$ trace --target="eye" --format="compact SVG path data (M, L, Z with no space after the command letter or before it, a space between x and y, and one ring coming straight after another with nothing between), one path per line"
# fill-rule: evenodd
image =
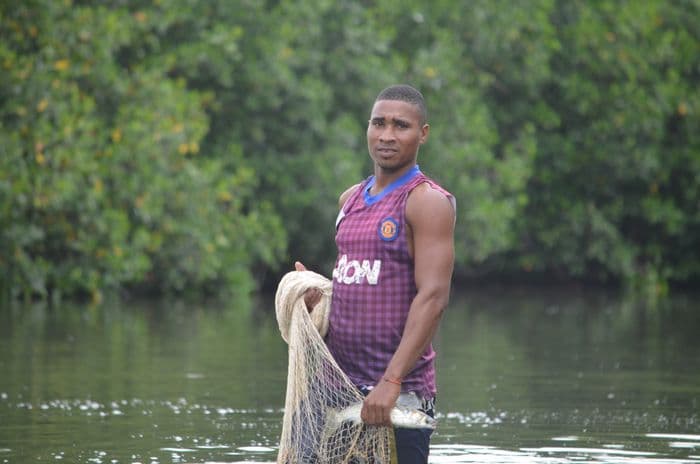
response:
M384 125L384 121L380 120L371 120L370 122L373 127L381 127Z

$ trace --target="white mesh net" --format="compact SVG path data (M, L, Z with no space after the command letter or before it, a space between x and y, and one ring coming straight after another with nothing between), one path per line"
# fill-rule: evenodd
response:
M286 464L309 463L333 464L338 463L366 463L387 464L391 462L391 427L371 427L352 421L337 420L337 412L361 402L364 398L339 367L328 350L322 338L327 330L332 284L327 278L310 271L292 271L284 276L278 287L275 300L277 320L283 338L288 344L288 376L283 425L277 462ZM310 315L304 302L304 292L310 288L319 288L322 293L321 300Z

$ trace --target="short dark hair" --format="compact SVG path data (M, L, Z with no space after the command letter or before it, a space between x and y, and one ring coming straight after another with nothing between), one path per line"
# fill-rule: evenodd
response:
M376 98L375 101L386 100L397 100L406 102L414 105L418 108L420 115L422 124L425 124L427 120L427 109L423 95L415 88L409 85L403 84L389 86L381 91Z

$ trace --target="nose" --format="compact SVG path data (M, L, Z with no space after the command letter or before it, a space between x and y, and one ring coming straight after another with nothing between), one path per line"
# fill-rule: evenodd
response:
M393 141L395 140L395 136L393 127L391 124L387 124L387 125L383 127L379 135L379 138L380 142L388 142Z

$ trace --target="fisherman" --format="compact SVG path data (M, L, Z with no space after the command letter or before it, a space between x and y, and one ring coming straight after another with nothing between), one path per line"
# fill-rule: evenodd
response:
M332 279L333 285L329 327L325 342L340 368L365 395L361 410L361 420L368 425L391 426L391 412L399 398L415 399L419 409L433 416L436 391L434 359L436 355L431 342L449 298L454 258L454 232L456 213L454 197L422 172L417 163L418 148L427 141L430 129L424 97L417 89L407 85L393 85L381 91L373 104L367 130L368 151L373 163L373 175L344 191L339 198L340 211L336 223L336 241L338 253ZM395 428L398 462L402 464L427 463L432 428ZM305 304L310 312L320 299L320 291L312 289L305 293ZM295 262L295 270L307 270L301 262Z

